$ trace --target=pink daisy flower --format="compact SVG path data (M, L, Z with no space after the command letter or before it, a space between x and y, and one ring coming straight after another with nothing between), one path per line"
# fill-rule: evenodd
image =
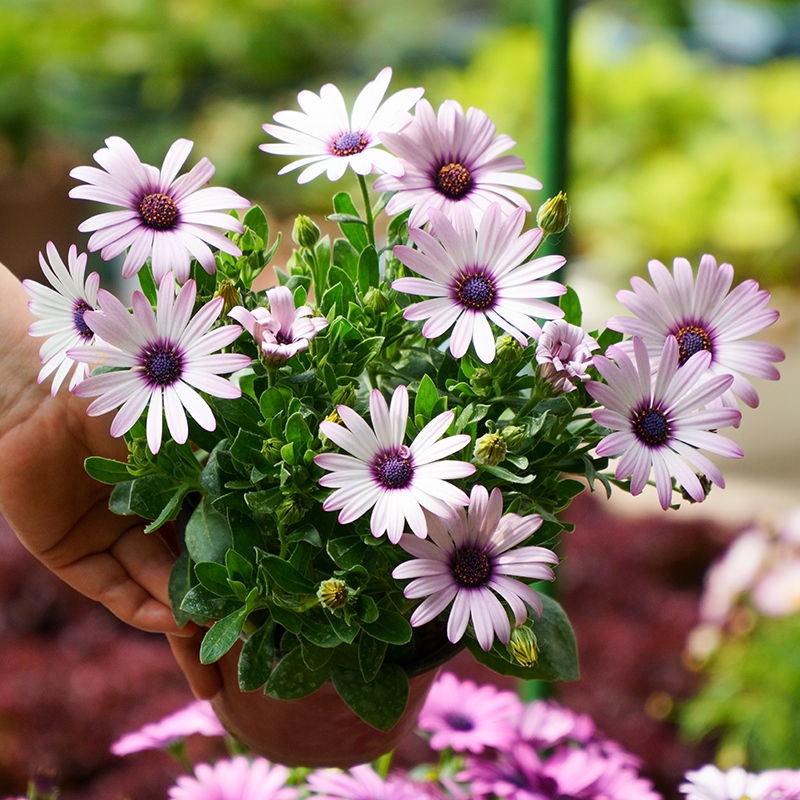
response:
M286 286L279 286L266 291L269 308L259 307L251 311L239 306L232 309L228 314L242 324L254 338L267 361L278 363L283 363L297 353L307 349L311 340L329 324L326 318L312 315L312 309L306 305L295 309L293 295Z
M408 414L408 394L405 385L395 388L389 408L379 389L372 389L369 400L372 429L353 409L341 404L337 409L344 424L322 421L320 431L350 455L327 453L317 455L314 460L318 466L332 472L319 478L320 486L336 488L323 503L324 510L340 510L338 521L347 525L373 507L370 524L372 536L379 537L385 532L392 543L399 542L406 521L416 536L425 538L429 526L423 508L442 518L455 515L454 507L466 505L470 500L463 491L450 484L447 480L467 477L475 472L475 466L460 460L440 461L469 444L470 436L463 434L440 439L454 419L454 411L443 412L428 423L408 447L404 443Z
M306 778L306 784L312 793L311 797L321 800L417 800L425 795L415 783L399 775L393 775L383 778L368 764L354 766L346 771L335 769L327 769L312 771Z
M71 348L81 345L92 345L95 341L95 336L84 320L84 314L88 311L97 309L97 293L99 285L99 275L95 272L85 277L87 254L78 254L74 244L68 250L68 266L64 264L53 243L48 241L46 248L49 264L40 251L39 260L43 272L53 289L31 280L23 280L23 286L31 299L28 306L32 314L40 318L28 328L29 335L37 337L48 336L38 352L43 365L38 376L39 384L52 374L51 395L55 396L71 369L70 390L74 389L90 372L86 364L77 362L66 354Z
M100 250L103 259L110 260L129 248L122 267L122 278L131 278L151 256L154 279L158 283L172 270L178 283L184 283L190 276L191 257L195 258L210 275L216 271L216 263L211 246L234 256L242 255L240 249L216 229L242 233L242 223L226 212L231 209L248 209L251 203L228 188L214 187L201 188L213 175L215 168L205 157L187 173L176 178L194 143L180 138L169 149L160 170L142 162L128 142L118 136L106 139L107 147L97 151L93 156L103 169L87 166L74 168L69 175L87 184L71 189L69 196L119 206L125 210L103 213L89 218L78 227L81 232L94 231L87 244L90 251Z
M586 333L581 327L568 323L562 319L546 321L537 342L536 360L540 367L540 374L556 391L568 393L574 390L580 382L584 382L590 379L586 371L592 362L592 352L600 348L597 341Z
M421 227L430 219L429 210L437 208L449 216L456 207L463 206L470 211L476 226L487 207L493 202L499 202L507 212L519 207L530 212L531 206L516 189L540 190L542 184L532 177L511 172L525 167L521 157L504 154L516 143L508 135L496 135L496 127L485 113L470 107L466 113L456 101L448 100L441 105L437 117L429 101L422 99L417 104L413 121L399 133L388 132L381 134L380 139L387 149L399 157L404 170L399 177L391 174L382 176L374 184L375 190L396 192L385 209L391 216L411 208L410 227Z
M450 351L455 358L463 357L472 341L479 358L486 364L494 359L496 348L490 321L526 346L530 337L537 338L542 330L533 317L549 319L563 316L563 312L556 306L539 298L563 295L567 289L557 282L540 279L561 266L566 260L559 255L524 261L541 241L542 231L536 228L521 234L525 213L519 208L506 216L498 203L491 203L476 230L469 214L463 207L454 208L451 220L435 208L430 211L440 241L424 230L412 229L409 236L418 249L403 245L394 247L394 253L400 261L423 277L403 277L392 282L394 290L434 298L409 305L403 316L410 320L427 320L422 329L423 337L435 338L451 328Z
M206 736L225 736L227 732L216 716L209 702L204 700L197 700L156 722L146 724L136 731L126 734L112 744L110 750L116 755L121 756L145 750L164 748L193 734L200 734Z
M97 397L86 410L89 415L98 416L120 406L109 431L115 438L129 431L147 407L147 443L153 454L159 451L162 438L162 415L166 416L168 429L173 439L182 445L188 438L187 411L205 430L214 430L217 424L212 411L197 389L217 397L234 398L241 396L239 388L219 375L248 367L252 361L246 355L214 353L235 340L242 330L237 324L210 329L222 310L223 298L214 298L191 317L196 295L195 281L187 281L175 297L175 283L170 276L160 284L155 312L143 293L135 291L132 298L133 315L111 294L100 289L98 298L101 311L86 312L86 324L108 344L74 348L67 353L73 360L122 368L89 377L76 387L75 392L79 397Z
M410 619L411 626L420 626L435 618L452 603L447 626L447 637L453 644L461 640L471 620L478 644L486 651L492 648L496 636L504 645L510 641L511 629L507 612L497 595L511 608L517 627L528 619L528 606L540 617L543 609L541 598L530 586L508 576L515 576L538 580L553 580L554 575L550 565L558 562L557 556L549 549L533 546L517 547L539 529L542 520L539 515L520 516L512 513L502 516L502 493L495 487L490 496L484 486L474 485L471 491L468 514L460 507L454 519L439 519L427 514L429 540L423 541L404 535L400 540L401 547L416 558L397 565L392 574L397 579L414 578L403 591L407 598L426 598L415 610Z
M479 686L470 680L461 681L451 673L444 673L435 682L418 719L418 727L433 734L429 745L436 751L450 747L457 752L468 750L477 755L488 747L508 750L518 737L516 725L524 708L514 692L498 690L489 684Z
M271 764L265 758L256 758L251 761L243 755L229 759L220 760L213 765L202 763L195 767L195 776L180 776L174 786L169 789L168 800L295 800L299 795L299 790L286 785L291 773L285 766Z
M279 170L279 175L303 167L297 182L303 184L326 172L330 181L340 180L349 165L359 176L381 171L398 177L404 171L398 159L378 147L380 132L398 130L410 121L409 109L423 96L424 88L406 88L383 100L392 76L392 68L386 67L358 94L350 117L340 90L333 84L325 84L318 95L306 90L299 93L298 100L303 112L287 110L278 112L272 117L279 125L263 124L265 132L285 143L259 145L261 150L273 154L301 157Z
M711 354L708 376L728 374L733 376L732 386L714 404L736 407L735 396L752 408L759 404L758 394L746 375L772 380L779 379L779 371L770 363L784 361L785 355L779 347L767 343L742 340L773 324L780 314L777 310L765 308L771 295L752 280L745 281L730 291L733 278L733 267L726 263L719 265L711 255L703 255L695 279L690 263L684 258L675 258L672 273L658 260L650 261L648 267L653 285L635 276L631 281L633 291L623 290L617 293L618 300L636 317L618 316L607 321L608 328L641 337L646 344L652 361L657 362L666 337L673 336L678 340L680 364L684 364L693 353L703 350ZM630 350L631 344L623 344L621 348Z
M653 470L660 503L663 509L669 508L673 490L672 475L697 503L705 500L705 491L693 468L698 470L721 488L725 485L721 472L711 460L700 452L701 447L715 454L737 458L744 455L738 445L711 431L736 423L741 415L737 409L705 407L730 387L734 377L727 375L717 375L706 380L704 376L712 357L707 351L697 352L679 367L679 344L674 336L665 339L655 379L651 379L651 364L645 343L636 336L633 341L635 365L621 348L612 345L607 351L617 362L603 356L594 356L594 364L608 385L593 381L587 384L588 393L605 407L592 412L594 419L614 432L602 439L595 449L599 457L621 455L614 474L618 481L631 476L630 492L634 495L641 493Z
M585 744L592 740L596 732L594 723L588 715L583 714L579 715L551 701L537 700L525 706L519 725L520 736L525 740L538 746L548 748L569 740Z

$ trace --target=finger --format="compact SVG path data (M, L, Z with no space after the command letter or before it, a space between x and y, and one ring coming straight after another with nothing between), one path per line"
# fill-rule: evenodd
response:
M180 637L168 634L167 637L175 659L188 681L193 694L199 699L211 699L222 689L222 677L217 664L200 664L200 646L205 633L205 629L199 629L190 637Z

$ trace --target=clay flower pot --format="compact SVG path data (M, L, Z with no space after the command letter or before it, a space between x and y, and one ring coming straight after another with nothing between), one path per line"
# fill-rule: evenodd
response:
M266 696L262 690L242 692L238 686L237 667L241 645L237 645L217 662L223 678L223 688L211 701L214 711L228 731L250 750L275 762L291 766L346 768L373 760L395 748L402 738L413 730L419 713L440 670L436 667L409 678L409 696L405 711L399 721L387 732L380 731L364 722L345 704L329 681L311 694L299 699L281 700Z

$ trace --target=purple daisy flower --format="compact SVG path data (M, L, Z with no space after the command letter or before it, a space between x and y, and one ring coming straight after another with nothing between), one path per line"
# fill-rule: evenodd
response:
M592 412L595 421L614 431L597 445L596 452L600 457L621 455L614 474L618 481L631 476L630 491L635 496L642 491L653 469L660 505L666 510L671 503L673 474L681 486L697 503L705 500L705 491L693 468L698 470L721 488L725 485L721 472L713 462L699 451L701 447L715 454L737 458L743 455L739 446L712 431L738 422L742 414L735 408L707 408L709 404L729 388L734 379L732 375L716 375L706 380L705 375L712 357L708 351L698 351L679 367L679 346L675 337L669 335L664 342L658 369L653 380L646 344L638 337L634 337L633 346L636 364L618 346L610 346L607 351L616 361L616 365L606 356L594 356L594 364L608 385L593 381L587 384L588 393L605 407Z
M158 452L162 438L162 411L172 438L182 445L188 438L187 411L205 430L215 430L216 422L212 410L197 390L219 397L234 398L241 396L239 388L219 375L248 367L252 360L245 355L214 353L235 340L242 330L237 324L210 329L222 310L224 300L220 296L206 304L190 320L196 295L195 281L188 280L175 297L175 282L169 276L160 284L155 312L143 293L135 291L132 298L133 315L111 294L100 289L98 298L101 311L86 312L86 324L108 344L74 348L67 353L74 360L122 369L88 377L74 390L79 397L97 397L86 410L89 415L98 416L120 406L109 431L115 438L127 432L148 407L146 427L148 445L153 453Z
M437 517L452 517L455 513L454 507L469 504L468 495L446 481L471 476L475 471L475 465L459 460L440 461L469 444L470 436L463 434L440 439L454 419L454 412L446 411L433 418L419 433L409 447L404 444L408 413L408 394L405 385L395 388L389 408L379 389L372 389L369 403L373 429L350 406L337 406L343 425L323 420L320 424L321 433L352 455L325 453L317 455L314 460L318 466L332 472L319 478L320 486L336 488L323 503L324 510L340 510L338 521L343 524L351 522L373 507L370 524L372 536L379 537L385 532L392 543L399 542L406 521L417 537L426 537L428 527L423 507Z
M325 317L312 316L312 309L306 305L295 309L293 295L286 286L279 286L266 291L269 308L259 307L251 311L241 306L233 308L228 314L244 326L256 341L266 360L275 363L283 363L297 353L308 348L310 340L328 325L328 321Z
M478 685L469 680L461 681L451 673L444 673L435 682L419 716L418 725L421 729L433 733L429 745L436 751L450 747L457 752L468 750L476 754L481 753L487 747L508 750L518 737L516 726L523 709L521 702L513 692L499 690L490 684Z
M429 211L436 207L449 216L456 207L468 207L476 226L487 207L493 202L498 202L508 211L518 207L530 212L531 206L516 189L540 190L542 184L531 177L511 171L524 169L524 162L517 156L503 154L516 144L508 135L496 135L496 127L485 113L470 107L466 113L457 101L447 100L441 105L437 117L429 101L422 99L417 104L413 121L399 133L385 132L379 137L387 149L399 157L404 170L401 176L383 175L374 184L375 190L396 192L386 206L387 214L394 215L411 208L410 227L422 227L430 218Z
M260 757L250 760L244 756L237 756L231 759L218 760L213 766L202 762L194 767L194 777L185 775L178 778L176 784L169 789L168 800L295 800L300 794L299 790L285 785L291 776L289 770L281 765L273 765L265 759Z
M586 744L595 736L596 730L593 720L586 714L577 714L551 701L537 700L525 706L519 725L519 733L523 739L540 747L549 748L568 740Z
M569 393L577 387L578 383L587 381L589 377L586 371L592 361L592 352L600 348L597 341L586 333L581 327L568 323L562 319L546 321L537 342L536 360L540 367L540 375L558 392Z
M306 778L306 784L312 793L311 797L321 800L418 800L426 795L419 785L400 775L390 775L386 778L382 778L371 765L365 764L352 767L345 772L337 769L327 769L312 771Z
M179 283L184 283L190 276L191 257L195 258L210 275L217 269L214 254L208 245L235 256L241 255L241 250L215 228L242 233L242 223L226 212L231 209L248 209L251 203L231 190L220 187L200 188L214 175L215 167L204 157L188 173L176 178L193 146L193 141L178 139L167 152L161 170L142 162L128 142L118 136L105 139L107 147L97 151L93 156L103 169L87 166L74 168L69 175L87 184L71 189L69 196L124 207L122 211L107 212L91 217L79 226L80 232L94 231L87 245L90 251L100 250L103 259L110 260L130 247L122 267L122 278L129 278L138 272L151 255L154 278L158 284L171 270Z
M557 282L540 279L565 263L562 256L550 256L525 262L525 258L535 250L541 240L541 230L533 229L521 234L525 213L521 208L506 216L498 203L491 203L476 230L468 212L464 207L453 208L451 220L435 208L430 211L440 241L424 230L412 229L409 236L418 249L403 245L394 247L394 253L400 261L423 277L403 277L392 282L394 290L434 298L409 305L403 316L411 320L427 320L421 331L424 337L435 338L451 328L450 351L455 358L463 357L472 340L477 355L485 364L494 360L496 349L490 321L526 346L530 337L537 338L542 330L533 317L550 319L564 316L557 306L539 298L563 295L567 289Z
M410 617L411 626L420 626L435 618L452 602L447 628L448 638L453 644L461 640L471 619L476 639L484 651L490 650L496 636L504 645L510 641L511 629L507 612L496 595L501 596L512 610L517 627L528 619L528 606L540 617L543 609L541 598L530 586L508 576L514 576L540 580L553 580L554 575L550 565L558 562L557 555L547 548L532 546L516 547L532 536L542 523L539 515L520 516L512 513L502 516L503 501L501 491L495 487L490 496L484 486L474 485L471 491L468 514L460 507L454 519L444 520L427 515L429 540L423 541L405 535L400 540L401 547L416 558L397 565L392 574L397 579L414 578L403 591L407 598L426 597Z
M45 336L49 337L40 347L39 355L43 365L37 378L40 384L54 372L50 395L55 396L68 373L73 369L68 389L72 390L90 374L87 364L77 362L66 354L71 348L81 345L92 345L95 341L95 336L84 320L84 314L88 311L97 309L97 293L99 285L99 276L95 271L85 276L87 254L78 254L74 244L68 250L68 266L64 264L53 243L48 241L46 248L49 264L40 251L39 260L43 272L53 289L31 280L24 280L22 284L31 299L28 306L32 314L40 318L29 327L28 331L31 336Z
M121 756L140 751L165 748L186 737L195 734L207 736L225 736L227 732L216 716L209 702L205 700L197 700L154 723L149 723L137 730L126 734L112 744L110 749L113 754Z
M318 95L306 90L299 93L298 102L304 112L287 110L278 112L272 116L279 125L264 124L262 129L285 144L261 144L260 149L268 153L301 157L279 170L279 175L303 167L297 182L303 185L326 171L329 181L339 181L349 165L359 176L381 171L398 177L404 173L398 158L375 146L380 144L378 136L381 132L399 130L411 120L409 110L424 94L423 88L408 88L395 93L382 102L392 76L392 68L386 67L358 95L349 118L341 91L333 84L325 84Z
M667 337L674 336L679 343L679 360L682 365L693 353L704 350L712 354L708 376L730 374L734 379L729 391L723 394L714 404L736 407L736 396L752 408L759 404L758 394L745 374L776 381L781 375L771 362L782 362L786 356L779 347L767 343L741 340L775 323L779 315L778 310L765 308L771 295L752 280L746 280L730 291L734 273L732 265L725 263L719 265L711 255L703 255L695 279L690 263L684 258L674 258L672 274L659 260L650 261L648 267L653 285L638 277L631 279L633 291L623 290L617 293L618 300L636 317L618 316L608 320L607 326L614 330L641 337L646 344L652 360L656 361ZM622 344L623 349L630 351L630 344Z

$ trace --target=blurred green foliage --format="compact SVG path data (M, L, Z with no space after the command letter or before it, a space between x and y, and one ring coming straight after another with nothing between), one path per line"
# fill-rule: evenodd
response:
M147 0L0 0L0 164L19 162L46 142L61 141L87 159L111 133L128 138L146 162L159 164L170 143L181 135L196 141L194 159L206 154L218 168L215 180L266 204L279 218L299 211L327 212L328 187L322 178L300 196L293 176L276 176L282 160L265 156L256 146L267 139L260 126L278 109L296 107L296 92L305 87L317 92L324 81L335 81L349 98L386 63L396 68L392 89L424 84L434 105L449 97L483 109L496 121L498 130L514 137L533 174L541 176L540 150L542 41L533 24L541 3L512 0L489 4L468 0L413 0L399 5L373 0ZM678 28L685 3L647 4L646 25L633 28L611 14L645 14L635 0L585 3L575 15L571 186L573 257L584 261L592 272L617 286L653 257L668 262L679 254L696 261L704 251L734 264L740 277L755 277L764 283L797 282L800 259L800 102L800 60L786 59L753 66L722 64L703 52L686 50L674 29L654 25L653 5L661 7Z
M797 745L800 740L800 613L786 617L775 619L759 617L752 631L745 635L727 638L703 668L707 679L703 689L684 707L681 717L681 729L688 738L698 740L710 733L719 736L718 760L723 767L744 763L749 770L756 771L772 768L800 768L800 752Z

